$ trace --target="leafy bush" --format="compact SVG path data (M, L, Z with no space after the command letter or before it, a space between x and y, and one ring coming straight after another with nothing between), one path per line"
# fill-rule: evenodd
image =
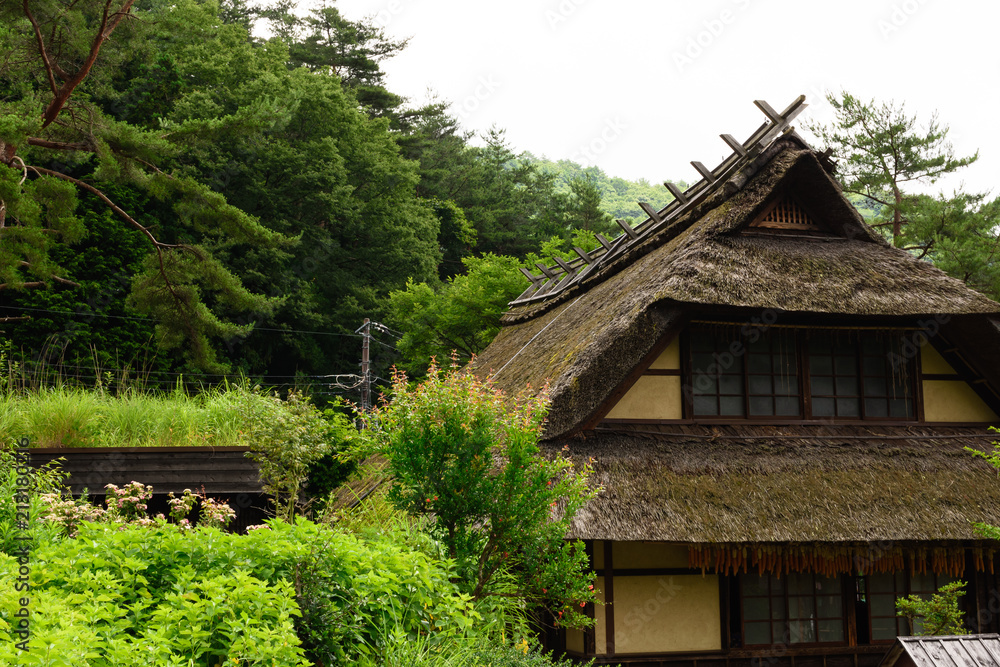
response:
M205 527L182 532L171 526L83 524L76 539L53 540L40 544L31 555L32 656L58 656L57 662L37 664L99 665L167 665L176 664L215 665L235 658L242 665L296 665L321 659L326 665L351 664L362 656L377 656L383 627L397 626L410 636L431 635L435 642L469 633L478 617L466 596L451 583L452 566L384 541L364 541L300 519L294 526L277 521L241 537ZM13 559L4 557L0 565L0 664L17 664L11 632L18 601L13 586L18 567Z
M338 446L347 441L353 431L353 426L346 416L330 411L324 416L299 391L290 391L284 402L275 395L265 393L258 387L250 388L244 387L235 388L240 397L238 409L246 429L249 444L253 449L249 454L259 465L264 490L274 498L277 516L287 521L293 520L300 494L307 481L311 467Z
M66 537L76 537L79 526L85 521L115 524L134 524L140 526L167 525L168 521L164 515L148 516L146 502L152 497L153 487L134 481L120 488L113 484L106 485L106 509L93 505L85 494L79 498L56 492L40 494L41 504L35 516L44 523L60 527L61 534ZM173 492L169 493L170 517L180 529L185 530L194 527L188 518L196 504L200 504L199 525L206 527L225 529L236 516L235 511L226 503L185 489L181 498L175 497Z
M280 581L270 585L244 571L198 577L190 570L178 570L168 589L150 589L142 571L141 560L112 551L104 563L91 561L93 568L81 569L49 552L42 557L49 559L32 570L54 568L53 576L34 576L30 602L31 633L26 652L19 652L16 642L23 640L10 632L20 603L12 585L0 592L0 660L4 664L85 666L90 665L216 665L228 661L240 665L265 665L276 667L308 665L294 631L292 617L298 613L289 583ZM0 580L10 582L16 575L18 565L14 558L4 556L0 563ZM61 546L77 543L70 539Z
M25 469L13 451L0 449L0 552L9 554L21 548L22 542L17 538L28 531L36 537L53 534L59 531L38 518L44 513L46 494L57 494L62 487L66 476L56 461L32 469L32 474L24 476ZM24 514L18 515L18 504L23 505L26 499L28 507L27 513L29 520L26 526L23 522Z
M478 636L457 638L435 643L422 636L415 639L392 627L388 632L389 636L377 660L367 657L358 662L358 667L551 667L555 665L570 665L570 661L554 660L526 639L513 643L502 638ZM593 665L592 660L585 665Z
M544 605L565 625L585 626L594 622L579 612L587 603L595 601L589 563L582 544L564 541L573 514L597 493L588 486L588 469L577 470L565 452L547 459L540 454L538 444L547 410L546 394L509 397L470 373L448 372L431 365L427 380L412 388L401 371L393 374L393 398L365 417L370 427L362 434L389 459L394 481L390 499L413 516L430 518L432 531L456 562L462 585L477 601L491 596L519 598L526 605Z

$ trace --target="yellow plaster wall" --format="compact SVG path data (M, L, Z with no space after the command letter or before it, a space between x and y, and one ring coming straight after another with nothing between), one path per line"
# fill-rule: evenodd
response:
M584 651L584 631L582 630L570 628L566 630L566 650L576 652L582 654Z
M689 550L686 546L652 542L616 542L612 545L614 570L616 574L624 569L667 568L689 568Z
M931 344L925 342L921 348L921 372L924 374L932 374L955 375L956 372Z
M604 540L595 540L593 546L593 567L596 569L603 569L604 565Z
M680 353L679 338L675 338L670 344L650 366L649 369L666 370L678 370L681 368L680 363Z
M607 653L606 607L604 593L604 577L596 577L595 591L598 603L594 605L595 613L595 650L597 655L602 655Z
M924 419L929 422L997 422L998 417L982 400L966 382L959 380L923 380Z
M614 582L615 649L618 654L721 650L721 626L718 576L686 575L642 576L616 576Z
M682 397L680 376L647 375L641 377L607 415L608 419L682 419Z

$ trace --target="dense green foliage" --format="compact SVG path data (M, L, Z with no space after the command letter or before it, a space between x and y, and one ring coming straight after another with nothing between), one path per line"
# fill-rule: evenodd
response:
M408 634L431 631L441 638L465 634L476 617L467 600L450 582L450 565L384 541L361 540L302 520L292 526L278 521L240 537L205 528L184 532L171 526L118 528L97 524L84 524L77 538L45 541L31 553L32 625L31 651L18 662L8 629L0 624L0 648L5 664L128 665L215 664L236 658L238 665L308 665L304 658L325 660L325 664L351 664L356 657L377 651L383 627L398 627ZM16 558L2 557L0 576L4 583L0 601L0 618L10 624L19 605L13 582L17 571Z
M298 518L293 524L275 520L241 535L227 534L207 524L223 525L233 514L226 506L203 497L198 528L186 521L198 498L190 492L171 500L170 519L145 515L150 488L134 482L120 489L110 487L106 510L83 501L57 497L62 475L53 465L28 475L12 451L0 451L0 646L0 662L13 665L134 666L234 664L267 667L316 664L335 665L493 665L497 667L537 667L553 664L529 638L527 610L506 598L477 602L461 588L455 562L442 556L446 550L414 524L389 515L376 522L361 508L357 517L323 525ZM15 511L26 485L30 501L29 519Z
M380 62L401 52L406 43L387 36L371 19L348 20L329 4L297 17L290 1L255 9L243 1L87 0L67 5L61 0L30 0L25 6L5 5L0 17L0 121L0 216L0 326L28 363L93 385L98 368L148 371L161 386L171 385L169 370L283 376L346 373L355 366L360 344L353 332L364 317L382 321L396 311L388 295L411 284L438 293L479 258L495 255L507 266L540 254L552 238L567 246L575 229L617 235L612 218L641 216L634 200L667 203L666 189L630 183L564 160L557 165L514 153L499 129L474 143L441 101L415 109L386 88ZM124 17L107 40L96 40L104 5ZM420 355L407 355L412 366L443 345L406 330ZM275 39L254 39L249 30L266 20ZM476 336L478 349L496 323L488 323ZM60 85L74 71L82 76L73 88ZM48 62L43 57L32 21L38 25ZM513 272L503 280L512 285L524 278Z
M229 384L191 394L179 388L169 393L147 392L131 389L113 395L105 391L65 387L45 389L34 392L0 390L0 442L27 436L35 447L250 446L257 442L267 449L273 448L272 442L286 440L301 427L319 431L308 437L335 445L343 442L349 425L342 416L332 410L320 412L294 391L288 400L281 400L257 387L240 384Z
M597 493L588 486L588 469L576 470L567 456L541 457L538 444L547 407L545 395L507 397L470 373L446 372L432 366L425 381L411 388L404 373L394 375L392 400L365 417L368 428L363 432L377 451L387 457L393 477L392 501L411 515L431 519L431 531L455 561L462 588L476 599L497 595L520 598L527 604L544 606L564 625L585 625L590 622L579 609L595 599L587 557L581 544L563 540L575 512Z
M647 216L636 204L641 201L649 203L658 209L663 208L674 198L664 186L657 184L650 184L647 180L631 181L623 178L607 176L599 167L585 167L570 160L553 161L537 158L528 153L520 157L524 161L537 165L541 170L555 175L555 186L558 193L567 194L573 193L573 183L585 182L592 184L601 195L600 209L613 219L623 219L634 225L645 220ZM683 189L689 186L683 181L675 181ZM584 225L575 225L579 228L586 229ZM618 236L620 230L613 233Z
M499 331L501 315L506 311L508 304L524 290L525 279L518 269L521 264L516 258L488 254L480 258L468 257L462 259L467 273L452 276L437 291L425 283L409 282L405 290L392 292L389 297L393 320L405 333L397 345L403 357L403 367L417 374L426 368L432 357L444 360L454 353L461 362L465 362L486 347Z
M354 426L345 415L328 410L325 418L311 403L298 392L290 391L285 401L274 395L262 395L259 391L243 392L238 404L239 416L244 427L248 445L254 449L249 454L258 463L264 491L273 497L278 517L289 522L294 519L300 494L315 464L325 456L342 451L354 432Z

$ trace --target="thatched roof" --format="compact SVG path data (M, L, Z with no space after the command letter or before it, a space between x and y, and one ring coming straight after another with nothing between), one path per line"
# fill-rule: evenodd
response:
M979 539L972 527L973 521L1000 525L1000 481L994 468L965 450L966 446L988 451L991 438L981 429L964 427L803 425L789 426L757 425L700 426L687 424L619 426L614 429L599 429L583 437L546 445L551 454L568 441L570 457L581 464L593 458L593 481L606 490L578 513L572 523L570 537L584 539L645 540L694 543L862 543L936 542Z
M668 329L682 321L692 308L728 308L782 313L913 318L935 314L953 316L1000 312L1000 306L925 262L892 247L865 224L814 152L795 137L779 140L760 157L752 179L743 174L727 189L722 187L691 212L577 284L549 300L513 308L504 317L504 329L472 365L478 373L491 374L500 389L516 391L550 381L552 402L547 437L555 438L578 429L651 350ZM777 197L790 193L810 211L827 233L810 235L748 233L747 226ZM745 181L735 194L726 194Z
M730 196L722 188L692 212L576 286L547 301L511 309L504 317L506 324L527 321L605 281L612 281L618 291L641 292L649 299L799 312L898 316L938 313L1000 313L1000 306L933 267L889 245L863 221L813 151L787 138L768 150L769 159L738 193ZM822 222L831 235L805 238L789 234L744 235L747 226L774 198L790 192Z

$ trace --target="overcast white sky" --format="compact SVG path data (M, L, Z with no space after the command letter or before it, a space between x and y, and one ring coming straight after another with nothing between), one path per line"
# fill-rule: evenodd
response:
M822 98L824 91L845 89L860 97L901 101L924 120L937 110L959 155L980 151L980 160L957 177L934 186L949 191L963 181L968 189L1000 191L993 183L1000 172L1000 133L997 129L1000 89L997 78L1000 61L1000 3L969 0L797 0L708 0L704 1L598 0L337 0L335 6L350 20L374 14L393 38L412 38L402 54L384 63L390 89L421 103L430 89L451 103L465 128L482 132L494 124L505 129L513 147L555 160L565 158L598 166L610 175L661 182L665 179L697 180L691 159L713 167L728 153L718 134L726 132L744 141L765 119L751 102L762 98L780 111L801 93L811 106L796 121L797 130L805 118L829 119L832 114Z

